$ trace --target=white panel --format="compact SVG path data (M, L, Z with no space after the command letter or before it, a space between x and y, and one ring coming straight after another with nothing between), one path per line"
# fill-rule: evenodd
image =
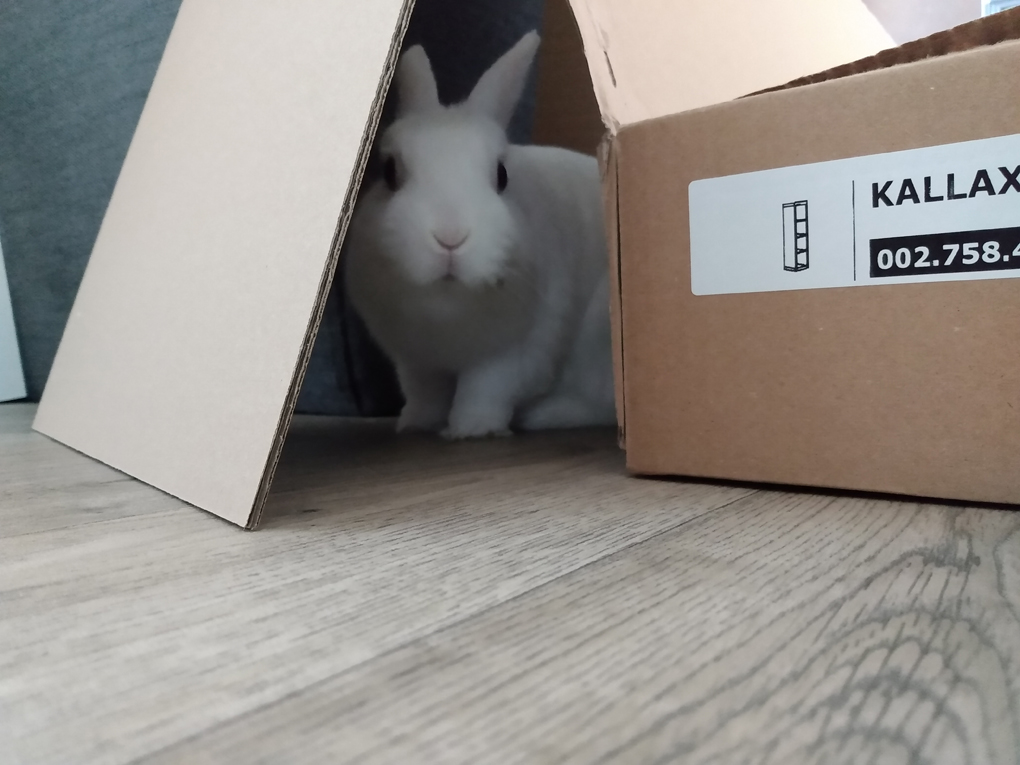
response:
M26 397L26 390L15 327L10 294L2 250L0 248L0 402L19 399Z
M690 187L691 267L693 294L706 295L1020 277L1020 134L1002 137L758 172L693 182ZM804 200L809 203L809 266L795 273L787 269L790 225L786 205Z

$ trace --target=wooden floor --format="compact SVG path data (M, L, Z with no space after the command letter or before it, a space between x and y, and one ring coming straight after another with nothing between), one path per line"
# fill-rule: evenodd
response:
M0 763L11 765L113 763L457 764L690 763L970 763L1020 763L1020 513L995 510L627 478L611 433L579 433L455 445L390 436L386 425L300 418L289 442L264 529L245 533L30 432L31 407L0 405Z

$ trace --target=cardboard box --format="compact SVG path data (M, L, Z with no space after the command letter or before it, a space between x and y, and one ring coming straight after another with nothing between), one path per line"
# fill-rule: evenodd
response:
M623 127L613 144L611 165L616 181L624 410L628 464L636 473L699 476L1003 503L1020 503L1020 476L1014 458L1020 447L1020 280L1020 177L1020 12L1009 12L756 96ZM806 200L802 267L788 268L791 222L787 205Z
M269 0L184 0L94 248L35 422L38 431L241 526L254 528L262 512L351 214L412 4L403 0L306 0L285 4ZM776 0L744 3L739 12L711 0L673 3L656 0L572 0L575 28L555 0L548 11L560 30L546 41L539 138L582 148L595 134L592 117L597 112L615 137L606 198L621 192L624 358L619 389L636 447L635 465L647 469L649 452L672 445L644 425L656 374L671 374L679 355L657 335L634 342L637 331L662 332L668 317L631 313L643 287L631 278L667 252L682 260L683 242L650 221L634 226L636 206L660 181L644 184L639 171L656 130L672 134L669 120L630 130L646 120L714 104L876 52L890 40L859 0ZM670 359L658 372L634 360L651 348ZM656 309L674 315L673 294L659 293ZM659 157L675 168L675 140L668 140ZM679 411L669 419L691 434ZM592 85L599 109L591 108ZM675 393L662 407L677 404Z

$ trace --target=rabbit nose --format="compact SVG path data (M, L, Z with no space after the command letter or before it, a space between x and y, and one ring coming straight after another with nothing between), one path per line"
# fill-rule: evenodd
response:
M442 248L451 252L455 251L462 246L469 236L468 232L462 231L445 231L438 233L434 233L434 237L437 242Z

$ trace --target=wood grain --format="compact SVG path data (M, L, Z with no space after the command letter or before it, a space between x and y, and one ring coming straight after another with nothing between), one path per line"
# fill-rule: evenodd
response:
M176 511L184 507L184 503L153 490L102 464L82 456L30 431L34 407L23 404L2 404L0 408L0 522L0 538L79 526L89 523Z
M291 435L264 530L248 534L124 478L27 431L30 412L3 406L0 410L0 462L16 480L4 486L0 514L0 711L10 746L28 763L127 763L272 703L513 599L573 571L754 493L750 488L631 481L625 474L613 432L587 432L452 446L425 439L395 439L388 424L299 419ZM141 510L122 509L96 522L87 511L124 498L122 485L138 493Z
M627 478L612 433L581 432L456 445L390 436L388 424L303 418L294 425L264 531L245 533L27 432L31 409L3 406L0 420L0 763L146 763L572 764L619 763L1015 765L1020 762L1020 516L1012 511Z
M1020 681L1020 519L1011 513L804 495L759 494L577 570L470 620L443 630L145 761L152 763L213 763L228 757L247 763L759 763L1013 763L1020 761Z

